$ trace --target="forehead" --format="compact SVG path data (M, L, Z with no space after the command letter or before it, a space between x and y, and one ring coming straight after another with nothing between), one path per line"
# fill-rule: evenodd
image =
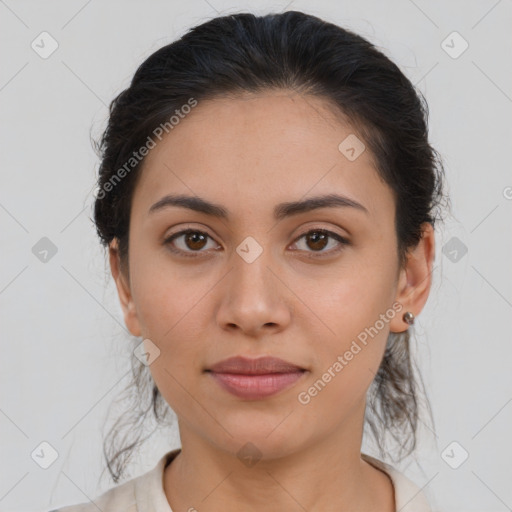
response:
M134 196L133 208L147 210L166 193L182 193L203 197L244 214L256 210L272 210L274 204L319 194L340 193L364 204L376 220L389 208L394 208L391 192L378 176L369 148L364 149L355 160L349 160L339 147L360 139L351 126L341 121L337 111L328 101L312 96L305 96L291 92L277 91L262 93L245 93L232 97L222 97L202 101L171 130L145 157Z

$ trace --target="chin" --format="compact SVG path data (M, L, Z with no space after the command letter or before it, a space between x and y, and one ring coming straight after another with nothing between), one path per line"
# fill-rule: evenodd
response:
M305 439L301 442L297 435L304 435L304 431L297 422L285 425L284 416L262 419L251 421L250 415L245 414L243 420L237 422L223 421L223 426L231 435L227 434L223 428L221 438L217 435L210 437L213 443L219 448L232 454L236 454L238 458L243 458L267 460L279 459L295 452L300 449ZM298 429L294 432L289 428Z

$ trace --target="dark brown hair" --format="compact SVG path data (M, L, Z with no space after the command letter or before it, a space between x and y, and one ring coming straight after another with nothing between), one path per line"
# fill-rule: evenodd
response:
M398 243L398 269L405 263L408 250L415 247L421 239L423 222L434 223L441 218L443 194L443 167L441 159L428 141L428 107L426 101L395 64L367 40L351 31L302 12L290 11L262 16L246 13L217 17L193 28L178 40L157 50L139 66L129 86L111 102L108 125L96 147L101 160L93 220L104 247L117 238L123 268L127 269L131 201L143 158L134 160L133 155L155 135L158 126L172 129L168 120L192 102L245 91L256 92L271 89L293 90L328 100L334 110L347 120L370 151L380 176L393 192L396 206L395 225ZM390 333L381 365L369 390L365 419L384 458L386 436L391 435L399 449L399 459L415 449L419 407L419 393L424 387L410 352L410 332ZM104 442L104 453L112 479L117 483L133 450L143 442L142 435L145 419L150 412L159 424L164 424L170 410L152 379L148 369L132 355L133 383L126 391L127 397L136 401L113 426Z

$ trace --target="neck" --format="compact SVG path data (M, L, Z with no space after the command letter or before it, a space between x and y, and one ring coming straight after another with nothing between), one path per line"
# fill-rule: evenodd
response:
M245 449L248 456L244 462L236 455L238 450L228 451L208 442L180 424L181 451L164 471L164 490L172 509L208 512L222 510L226 512L243 510L252 511L267 511L271 502L273 510L292 510L352 512L357 510L391 512L395 510L392 484L388 476L361 459L360 452L362 437L362 418L359 424L346 425L336 430L332 437L313 440L304 447L291 453L274 456Z

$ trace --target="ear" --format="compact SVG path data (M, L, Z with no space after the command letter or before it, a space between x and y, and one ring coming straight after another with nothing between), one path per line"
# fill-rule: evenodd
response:
M114 239L109 246L109 256L111 272L114 279L124 316L125 323L131 334L137 337L141 336L141 330L129 284L128 279L122 268L120 259L117 239Z
M408 253L406 267L401 269L398 283L397 294L395 300L402 304L403 308L390 322L390 331L396 333L406 331L409 326L403 319L403 314L408 311L412 312L416 317L421 312L428 298L432 281L432 270L435 254L435 235L432 223L426 222L422 225L422 238L416 247Z

